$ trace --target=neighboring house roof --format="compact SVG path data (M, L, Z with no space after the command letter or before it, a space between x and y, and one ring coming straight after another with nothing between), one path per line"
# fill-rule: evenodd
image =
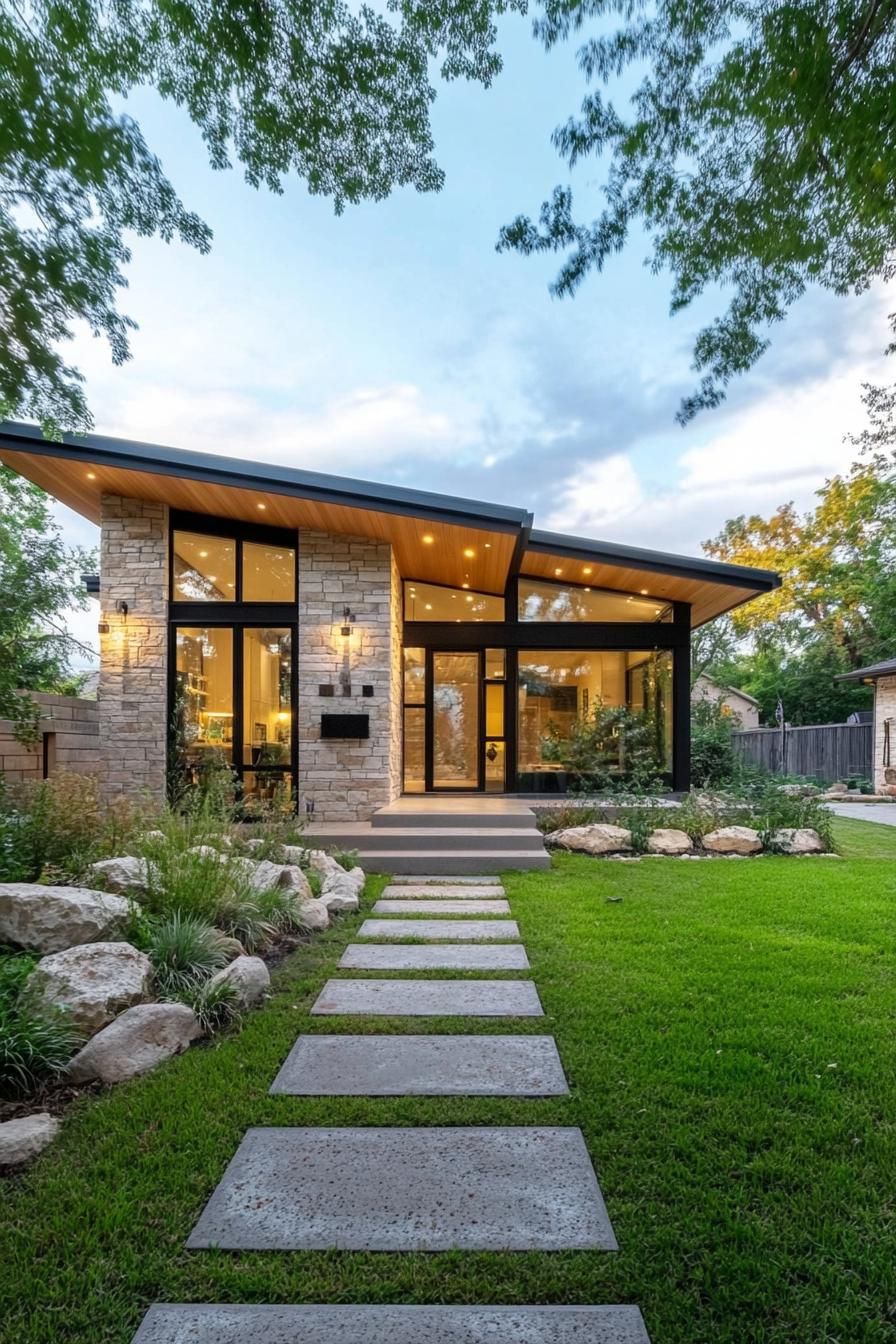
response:
M96 435L46 440L37 426L7 422L0 425L0 460L94 522L100 521L102 494L109 493L162 502L179 509L297 528L368 537L390 543L404 577L501 594L509 577L519 574L630 593L648 594L661 601L689 603L694 627L780 585L779 576L768 571L533 530L533 515L524 509L199 452Z
M701 673L696 682L694 687L695 691L701 682L707 682L713 686L718 690L730 695L736 696L747 701L758 709L761 706L759 701L741 689L723 684L719 682L714 678L705 673Z
M896 658L894 658L854 670L848 673L838 675L833 679L837 681L874 680L880 677L896 675Z

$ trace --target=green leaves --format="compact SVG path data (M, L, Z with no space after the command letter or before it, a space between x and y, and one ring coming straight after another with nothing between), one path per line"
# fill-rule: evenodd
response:
M211 229L183 203L134 121L113 108L132 88L149 86L184 109L202 135L212 166L222 171L238 161L249 184L279 191L289 173L303 178L312 194L330 196L337 211L366 199L382 199L398 186L438 191L444 176L432 157L430 65L439 60L442 76L490 82L501 66L495 43L494 15L525 7L525 0L392 0L386 14L370 6L352 7L334 0L59 0L0 0L0 414L39 420L47 433L90 428L91 421L80 374L58 353L79 322L108 341L116 364L128 359L131 321L117 311L118 292L125 284L129 233L180 240L204 253L211 246Z
M693 366L703 377L679 409L681 422L723 400L728 382L755 364L769 344L769 330L811 284L846 295L896 273L896 139L892 132L896 84L896 0L773 0L763 5L745 5L738 0L658 1L655 7L623 0L548 0L535 32L548 48L592 22L619 21L617 29L587 40L578 57L585 79L607 84L647 65L624 117L599 92L588 92L579 113L555 133L554 142L570 169L586 156L609 156L604 209L590 224L575 222L571 190L560 187L542 208L538 226L523 215L502 230L498 249L565 254L553 291L566 296L625 245L636 220L653 240L653 267L673 275L672 312L679 311L710 286L723 286L731 296L727 309L697 336Z

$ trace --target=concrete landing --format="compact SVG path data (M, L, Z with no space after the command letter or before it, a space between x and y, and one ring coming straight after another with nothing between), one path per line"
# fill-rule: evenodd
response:
M483 919L475 920L377 919L366 919L358 931L358 937L366 938L393 939L408 938L427 941L478 941L518 939L520 935L516 921Z
M566 1095L568 1089L555 1042L550 1036L405 1035L401 1036L310 1036L299 1037L270 1090L272 1094L327 1096L434 1096L467 1095L532 1097Z
M166 1304L151 1306L132 1344L651 1344L639 1309L633 1306L565 1306L463 1307L449 1306L259 1305Z
M345 950L338 964L340 969L367 970L527 970L530 964L523 944L436 944L432 945L386 944L350 944Z
M248 1131L188 1240L188 1249L217 1247L239 1250L345 1249L390 1251L618 1249L581 1131L575 1128L499 1127L361 1128L253 1128Z
M372 914L415 914L424 915L510 914L510 904L504 899L418 899L380 899L373 905Z
M463 1016L480 1017L544 1016L536 988L531 981L499 980L405 980L366 979L352 980L332 979L327 982L311 1010L312 1015Z
M403 886L420 884L425 885L435 884L439 885L478 886L501 886L501 878L495 874L446 875L428 874L418 875L394 875L393 884Z

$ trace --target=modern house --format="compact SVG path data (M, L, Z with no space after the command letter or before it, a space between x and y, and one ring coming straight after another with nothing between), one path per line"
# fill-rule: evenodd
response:
M0 428L0 460L101 527L99 736L103 786L112 794L163 796L170 779L196 778L223 761L239 777L246 798L269 796L278 784L292 791L318 822L358 822L404 794L561 794L577 784L567 748L575 729L600 706L632 711L668 787L683 791L689 784L690 630L777 586L773 573L539 531L524 509L94 435L51 443L33 426L7 423ZM622 746L614 766L627 768Z

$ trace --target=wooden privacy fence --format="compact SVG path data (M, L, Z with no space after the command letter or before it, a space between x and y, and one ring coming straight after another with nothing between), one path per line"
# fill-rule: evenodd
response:
M746 761L757 764L772 772L797 775L815 779L820 784L828 784L854 776L872 779L873 741L873 724L829 724L789 728L782 733L780 728L756 729L733 732L734 747Z

